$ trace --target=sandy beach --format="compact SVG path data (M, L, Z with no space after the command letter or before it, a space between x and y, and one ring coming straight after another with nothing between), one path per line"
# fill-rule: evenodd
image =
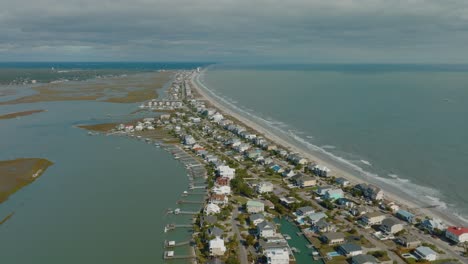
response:
M256 131L263 136L290 151L298 153L302 155L308 159L322 165L324 165L331 169L333 175L346 178L353 183L374 183L365 180L351 172L339 164L327 161L315 155L305 146L300 146L289 141L274 133L269 129L243 116L222 103L219 99L215 98L215 95L202 84L198 78L200 74L191 79L193 87L200 96L223 113L233 117L246 126ZM463 221L454 215L435 208L427 208L428 206L413 201L414 199L408 195L397 193L390 188L377 184L376 184L384 190L386 200L394 201L402 207L411 211L421 218L425 216L433 218L438 218L450 225L464 225Z

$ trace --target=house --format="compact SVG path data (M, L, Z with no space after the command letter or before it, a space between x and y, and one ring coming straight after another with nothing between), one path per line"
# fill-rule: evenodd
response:
M338 247L338 252L347 257L351 257L363 254L363 251L361 246L353 243L345 243L347 244L343 244Z
M459 243L463 243L468 241L468 227L459 227L451 226L449 227L448 227L445 233L445 236L449 239L458 244Z
M270 182L262 182L256 185L256 191L261 194L264 193L269 193L273 191L273 184Z
M322 235L321 238L323 242L332 245L345 243L345 237L343 233L339 232L327 232Z
M217 205L212 203L208 203L205 208L204 211L205 214L207 215L216 214L220 213L220 207Z
M263 221L257 225L257 233L259 237L271 237L276 235L276 226L274 223L267 221Z
M345 187L350 185L350 182L346 179L342 177L338 177L340 178L336 178L335 182L342 187Z
M220 194L212 194L209 200L209 202L217 205L222 206L226 205L228 202L228 197L226 195Z
M226 252L226 248L224 244L224 240L218 237L217 237L209 241L209 251L211 256L222 256Z
M296 214L296 215L301 216L309 216L307 215L311 214L315 212L315 209L313 207L309 206L304 206L306 207L301 207L297 209Z
M200 218L200 227L202 227L206 225L214 225L218 220L216 216L212 215L205 215Z
M281 197L280 200L281 203L286 206L289 207L293 204L298 202L298 200L296 198L292 197Z
M265 207L273 210L274 208L275 210L275 206L270 200L262 199L261 201L264 205Z
M378 225L382 224L382 221L387 217L383 214L378 212L371 212L365 214L361 217L361 221L364 225L365 226L369 227L374 225Z
M217 237L221 238L224 233L225 232L221 229L215 226L210 228L209 227L208 232L209 236Z
M212 192L216 194L222 194L227 195L231 194L231 187L229 186L215 186L214 188L213 186Z
M328 190L330 190L334 188L330 186L320 186L315 192L316 194L320 196L324 196Z
M387 201L389 202L383 202L380 206L381 209L390 211L394 213L398 211L399 210L399 206L392 201Z
M253 200L248 200L246 204L246 208L248 213L257 213L264 212L264 204L262 202Z
M430 231L428 232L432 232L436 230L445 230L446 228L444 223L439 219L426 219L422 221L420 226L421 228Z
M396 238L396 242L407 248L415 248L421 245L421 241L416 237L408 234L404 235L403 235Z
M308 162L308 160L304 158L297 154L290 154L287 159L293 163L295 165L306 165Z
M359 191L362 192L362 195L367 198L374 201L379 201L383 199L384 195L383 191L378 187L374 185L370 184L360 183L362 184L357 184L354 188L354 189Z
M324 196L323 197L324 199L333 200L339 199L344 197L344 192L340 189L330 189L326 191Z
M356 204L352 201L346 198L340 198L336 200L336 203L343 208L353 208L355 205Z
M421 259L429 261L435 261L437 258L437 253L430 248L429 247L421 246L417 248L416 249L414 252L415 255Z
M254 225L256 226L262 222L265 221L264 215L259 213L254 213L256 214L251 214L249 217L250 222Z
M230 167L226 165L221 165L216 168L216 172L218 176L223 177L229 178L231 181L235 176L235 169Z
M274 249L278 249L282 250L284 249L288 250L289 248L288 243L284 237L280 234L276 234L276 235L268 237L263 237L258 240L258 245L256 249L266 255L266 251L269 250Z
M402 220L403 220L409 223L413 223L415 218L414 214L411 213L407 211L401 209L396 212L396 216Z
M366 214L368 212L367 208L363 206L358 206L360 207L354 207L349 210L350 213L354 216L360 216Z
M326 214L322 212L317 212L319 213L313 213L308 215L310 223L313 224L317 223L318 221L322 219L327 218L327 215Z
M269 249L264 252L266 253L264 253L267 260L267 264L289 264L289 253L287 249L285 248L281 249Z
M215 184L218 186L229 186L230 184L230 179L227 177L220 177L216 178Z
M312 230L317 233L334 232L336 229L335 225L332 224L328 222L323 218L321 219L312 225L311 230Z
M324 166L314 165L312 165L307 168L316 175L320 177L328 177L329 175L330 169Z
M366 255L363 254L359 255L352 257L351 262L353 264L375 264L379 263L377 259L371 255Z
M392 217L393 218L387 218L383 220L381 225L380 228L382 231L388 234L394 234L399 232L403 230L404 228L402 223L396 219Z
M184 138L184 144L187 145L192 145L196 143L196 140L192 137L194 136L188 135L187 134Z
M290 178L296 175L296 171L295 173L293 169L286 169L282 174L282 176L286 178Z
M317 183L316 179L310 176L301 173L292 177L292 181L294 182L296 186L303 188L308 187L315 186Z

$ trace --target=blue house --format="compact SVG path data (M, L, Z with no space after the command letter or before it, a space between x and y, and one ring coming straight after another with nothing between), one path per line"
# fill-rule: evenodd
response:
M409 223L413 223L415 218L415 215L407 211L403 210L399 210L396 212L396 216L402 220L403 220Z

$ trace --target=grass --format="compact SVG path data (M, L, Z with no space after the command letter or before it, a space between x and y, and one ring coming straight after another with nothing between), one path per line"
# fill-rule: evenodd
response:
M104 124L86 125L78 125L77 127L88 130L92 131L101 132L108 132L114 128L119 124L115 123L102 123Z
M0 115L0 119L12 119L18 117L30 115L37 113L43 112L47 110L27 110L29 111L24 111L11 113L2 115Z
M42 175L47 168L53 164L52 162L46 159L34 158L21 158L13 160L0 161L0 203L8 199L8 197L25 186L31 183Z

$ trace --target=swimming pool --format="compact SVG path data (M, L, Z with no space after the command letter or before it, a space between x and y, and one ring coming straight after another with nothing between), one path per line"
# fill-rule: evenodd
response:
M335 251L331 252L329 252L328 251L327 256L331 258L331 257L335 257L340 256L342 255Z

